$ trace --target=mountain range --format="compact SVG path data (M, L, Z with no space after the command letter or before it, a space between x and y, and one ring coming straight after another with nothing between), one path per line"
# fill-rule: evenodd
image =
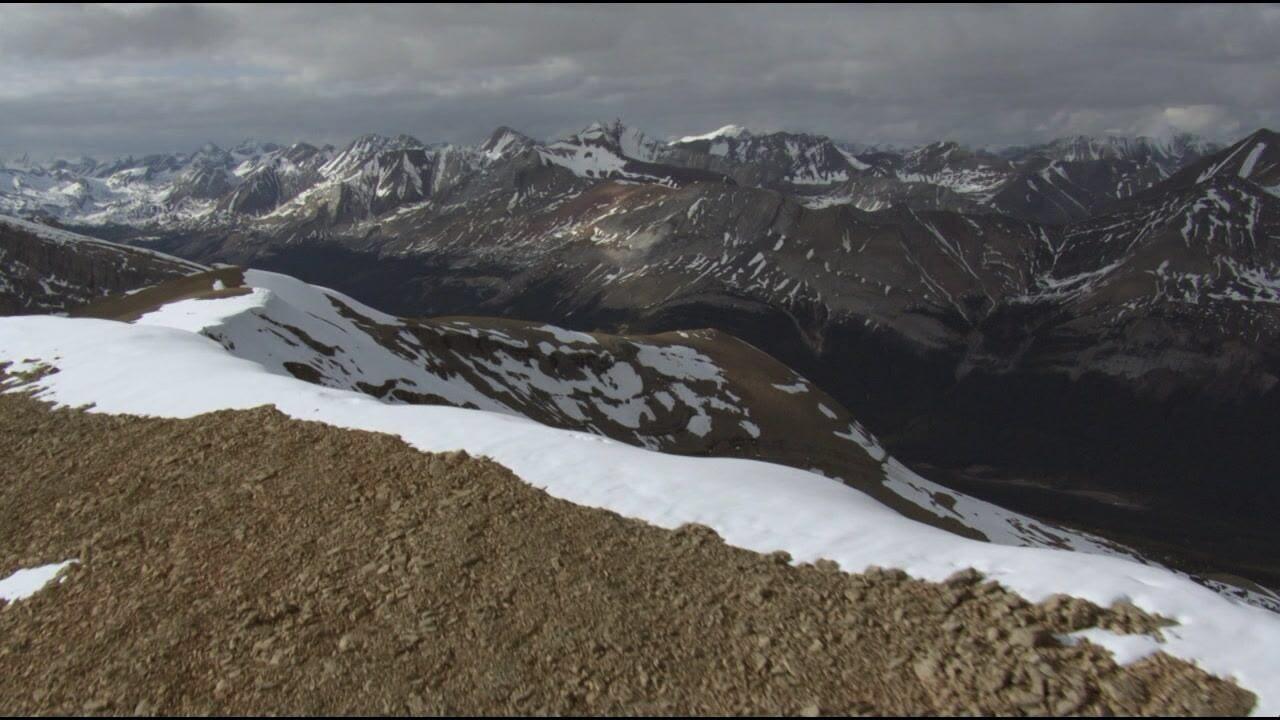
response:
M10 214L41 214L66 222L96 225L197 226L273 214L294 219L324 205L335 223L363 219L442 194L473 179L467 176L533 151L543 163L565 168L578 178L683 184L707 181L770 189L795 195L810 207L847 204L869 211L904 203L917 209L992 210L1022 219L1051 223L1075 220L1159 182L1184 165L1221 148L1194 136L1073 138L997 151L969 149L951 141L898 150L861 146L803 133L777 132L757 134L738 126L664 142L617 122L593 124L580 132L553 142L538 142L504 126L479 146L428 145L410 136L364 135L342 149L299 142L289 146L248 140L227 151L210 143L189 154L160 154L100 161L88 157L40 164L24 158L0 165L0 209Z
M210 144L188 155L9 165L0 170L0 211L201 263L228 263L281 272L331 287L398 316L488 316L625 336L712 330L750 344L819 388L906 465L949 488L1116 540L1203 575L1237 575L1276 585L1280 574L1268 549L1279 537L1270 519L1280 506L1277 391L1280 284L1280 137L1262 129L1224 148L1195 138L1074 138L993 152L942 141L908 149L867 148L804 133L754 133L738 126L664 142L615 121L546 143L503 127L477 146L430 145L408 136L363 136L345 147L245 143L227 151ZM39 307L28 291L15 293L14 308ZM572 414L542 419L567 424Z

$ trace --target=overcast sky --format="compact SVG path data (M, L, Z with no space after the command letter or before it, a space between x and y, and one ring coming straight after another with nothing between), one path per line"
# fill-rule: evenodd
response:
M1079 133L1157 134L1179 129L1227 141L1262 126L1280 127L1280 6L991 7L653 6L623 7L322 7L288 6L0 6L0 154L106 154L190 150L209 140L226 146L247 138L343 143L364 132L410 133L425 141L475 142L504 123L536 137L551 137L615 116L660 138L704 132L731 122L759 130L802 129L852 141L910 143L945 138L976 144L1011 144Z

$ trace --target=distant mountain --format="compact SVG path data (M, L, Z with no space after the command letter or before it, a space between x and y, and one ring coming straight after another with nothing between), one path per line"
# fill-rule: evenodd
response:
M902 205L918 210L992 211L1036 222L1061 223L1084 219L1109 204L1149 187L1215 147L1190 135L1160 141L1149 138L1078 137L993 153L943 141L909 149L841 144L822 136L789 132L755 133L737 125L664 143L617 121L595 124L560 140L542 144L505 127L476 147L428 145L410 136L363 135L341 150L298 143L288 147L248 140L227 151L209 143L191 154L165 154L100 161L89 158L40 165L23 158L0 169L0 212L29 216L44 215L67 223L171 229L235 225L267 215L302 195L303 200L283 210L311 229L361 222L420 201L494 165L515 162L528 152L589 182L607 179L673 185L695 182L728 182L792 194L814 208L846 203L867 211ZM425 172L430 189L421 184Z
M758 135L738 126L730 126L703 136L687 137L674 142L661 154L662 159L673 164L707 168L733 177L738 184L784 190L799 186L827 186L846 181L869 168L826 137L782 132Z
M65 222L99 226L172 227L194 223L211 224L225 219L215 212L256 168L271 165L290 151L273 144L245 142L228 151L209 143L192 154L159 154L137 158L132 156L101 162L87 157L74 162L57 161L46 166L0 166L0 213L53 218Z
M241 164L234 172L239 181L231 191L219 198L216 208L219 213L235 216L257 216L268 213L312 186L322 181L323 176L319 169L328 164L332 155L331 151L303 143L298 143L284 149L276 149L256 162Z
M675 186L696 182L726 183L731 181L723 174L706 168L666 163L666 148L638 131L618 123L606 126L598 123L564 139L539 148L537 152L546 163L567 169L578 177L596 180L608 179L652 183Z
M1081 136L1057 140L1043 145L1007 150L1001 154L1016 163L1016 172L992 199L991 205L1004 214L1053 223L1071 222L1086 219L1113 204L1155 185L1183 167L1220 148L1214 144L1184 133L1165 140L1108 136L1101 138Z
M1098 137L1084 135L1057 139L1044 144L1009 148L999 154L1016 161L1035 156L1066 162L1080 162L1094 160L1127 160L1137 163L1151 163L1160 168L1166 177L1184 165L1200 157L1218 151L1220 147L1197 136L1183 133L1164 138L1117 136L1113 135Z
M1225 177L1232 177L1247 181L1274 195L1280 196L1280 134L1263 128L1222 151L1200 158L1184 167L1170 179L1170 184L1177 185L1201 184Z

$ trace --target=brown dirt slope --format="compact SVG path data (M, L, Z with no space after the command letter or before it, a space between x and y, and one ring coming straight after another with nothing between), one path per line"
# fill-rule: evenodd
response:
M291 420L271 409L214 413L183 421L104 416L60 410L12 393L0 401L0 578L21 567L78 558L61 582L0 610L0 713L462 713L466 714L807 713L1245 713L1252 695L1163 654L1121 669L1095 646L1061 647L1048 634L1095 623L1132 630L1151 629L1155 620L1124 606L1105 611L1062 597L1036 607L969 572L941 584L918 582L890 570L849 576L826 564L803 566L726 546L705 527L668 531L552 498L491 461L454 454L422 454L395 438Z

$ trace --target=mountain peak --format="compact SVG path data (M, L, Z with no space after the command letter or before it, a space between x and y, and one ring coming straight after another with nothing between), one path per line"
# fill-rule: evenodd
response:
M1268 128L1260 128L1242 140L1247 143L1262 142L1280 144L1280 134L1275 131Z
M616 119L611 122L595 121L570 137L582 140L601 140L617 142L622 136L639 132L624 124L621 119Z
M1183 173L1195 173L1195 183L1201 183L1220 175L1231 175L1256 184L1275 194L1274 188L1280 187L1280 135L1266 128L1261 128L1233 145L1202 159L1202 165L1196 168L1186 168Z
M679 144L720 139L721 138L736 138L751 135L750 131L744 126L729 124L708 133L701 135L686 136L673 141L673 144Z
M231 149L230 152L237 155L256 155L264 153L271 152L281 149L281 145L270 142L266 142L252 138L246 138Z
M425 147L423 143L413 136L406 134L399 134L393 138L375 133L368 133L358 137L347 147L347 151L360 150L378 152L385 150L412 149Z
M490 160L495 160L522 149L532 144L532 140L523 134L507 126L503 125L496 128L487 140L480 145L478 149L481 155Z

